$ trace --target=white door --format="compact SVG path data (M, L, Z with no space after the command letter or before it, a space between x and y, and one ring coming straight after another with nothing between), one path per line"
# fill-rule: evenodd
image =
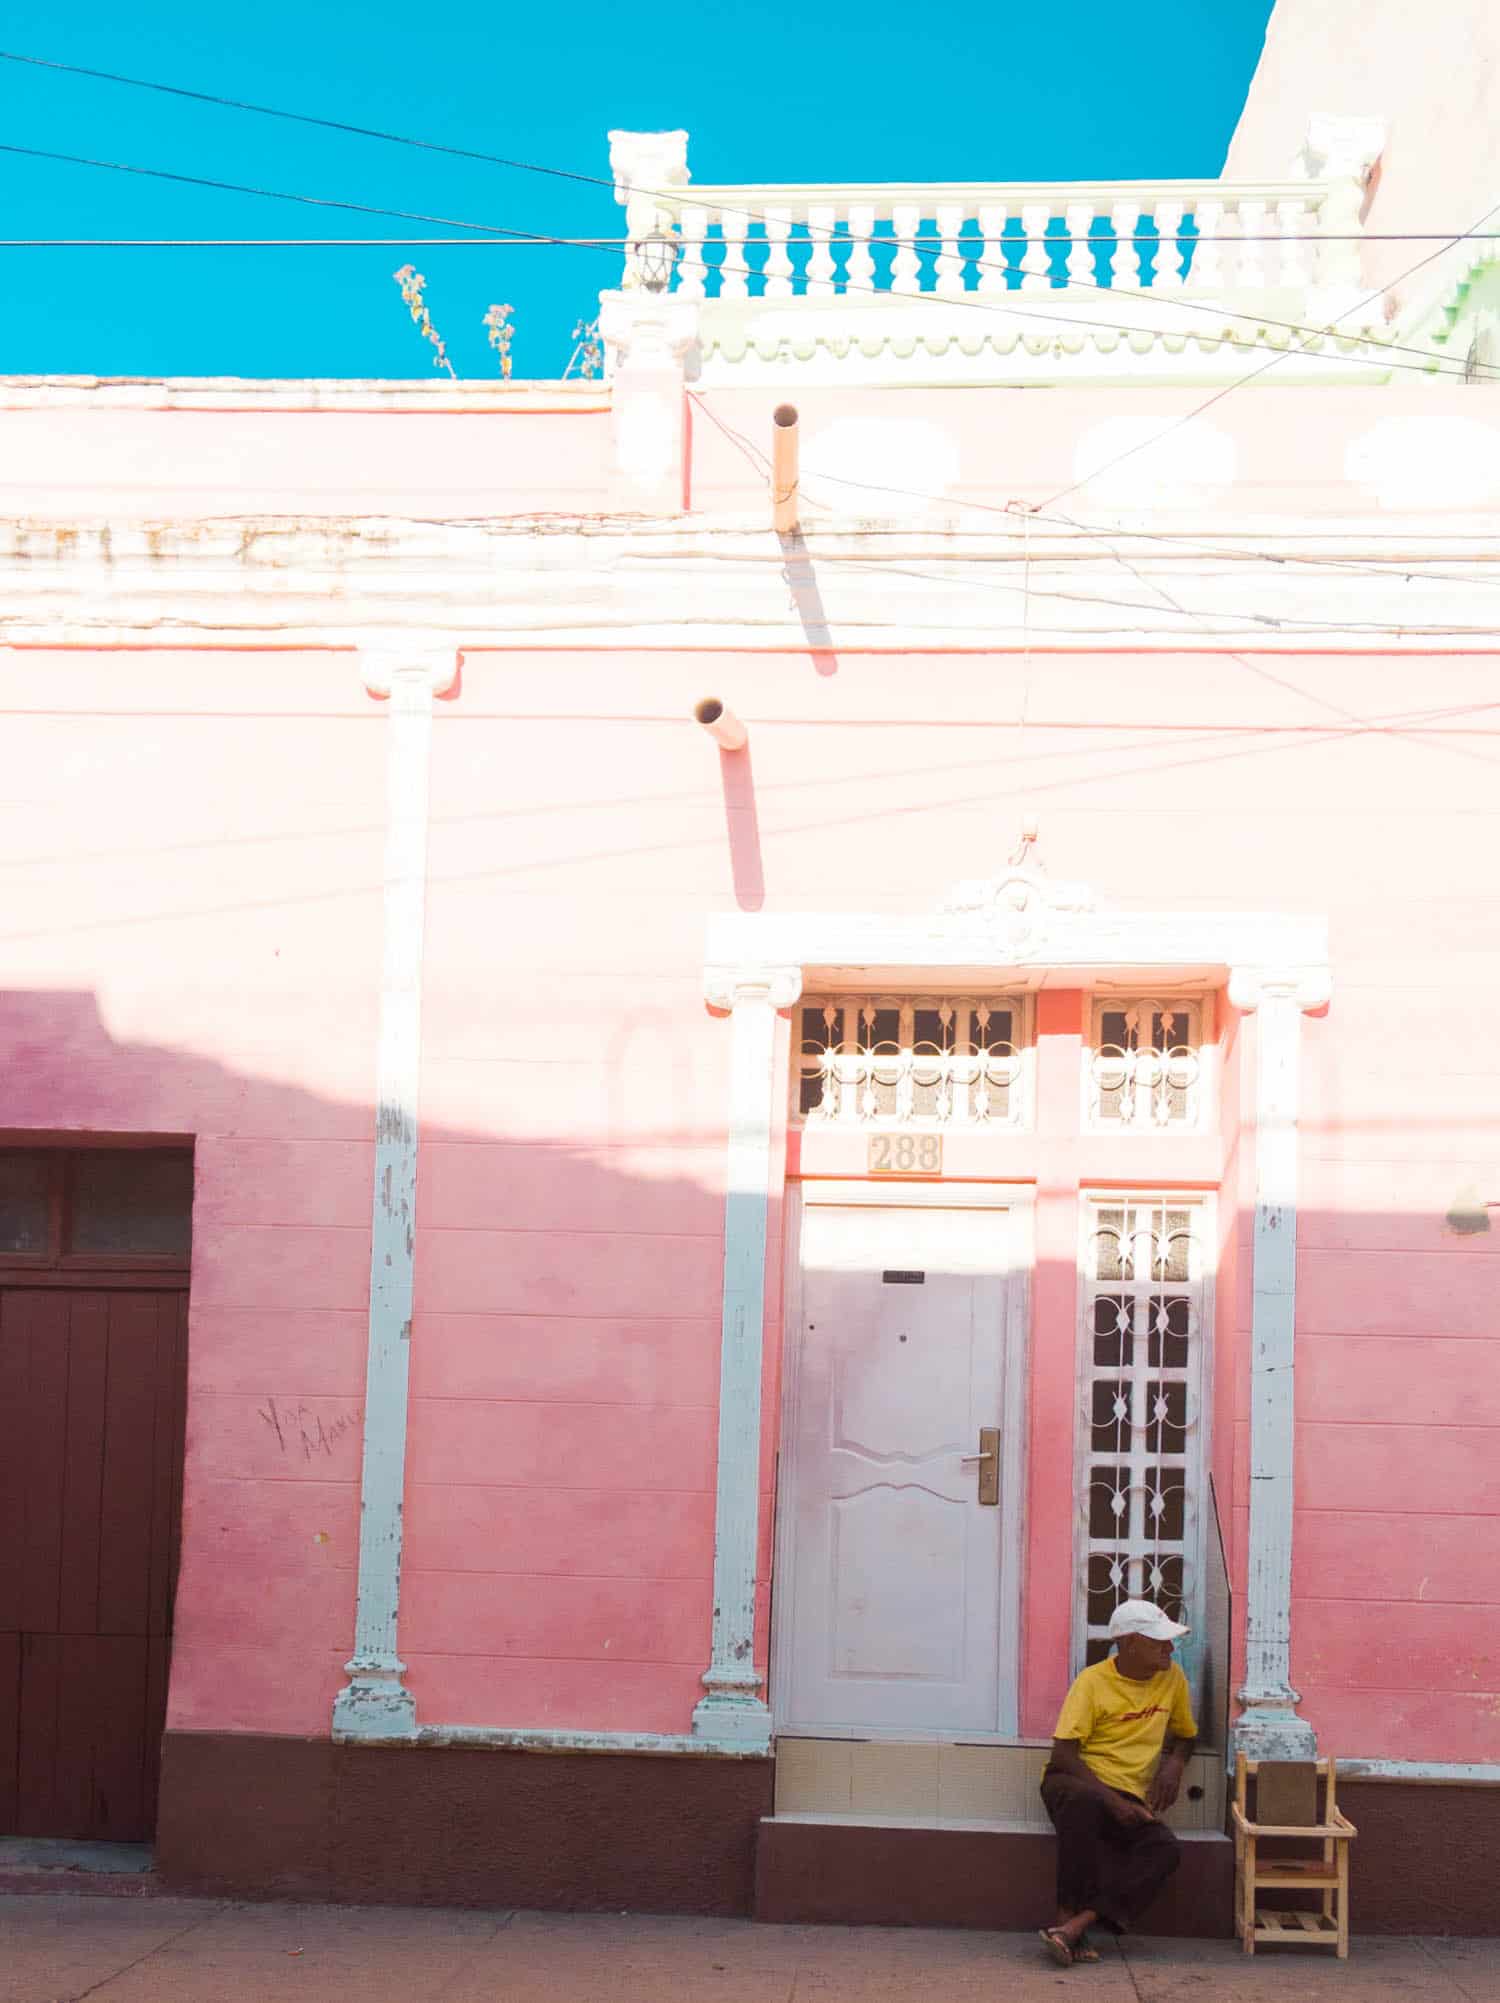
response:
M803 1198L800 1277L781 1475L781 1554L774 1681L778 1731L884 1734L1014 1733L1019 1532L1024 1277L1014 1203L994 1188L879 1189L806 1185Z

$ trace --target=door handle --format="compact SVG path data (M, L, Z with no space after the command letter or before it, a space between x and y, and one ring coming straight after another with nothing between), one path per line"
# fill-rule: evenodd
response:
M981 1427L979 1435L979 1451L975 1454L960 1456L963 1463L978 1463L977 1501L983 1506L999 1506L999 1427Z

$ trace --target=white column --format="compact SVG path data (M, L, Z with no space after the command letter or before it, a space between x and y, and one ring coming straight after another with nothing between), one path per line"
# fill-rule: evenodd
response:
M421 998L432 703L457 677L456 654L412 652L362 657L361 674L371 695L387 696L387 828L384 871L384 932L376 1090L374 1193L355 1642L346 1685L334 1699L333 1734L342 1739L410 1738L417 1732L414 1698L403 1686L397 1639L415 1235Z
M1246 1596L1246 1674L1237 1696L1244 1709L1233 1729L1234 1746L1252 1758L1312 1758L1317 1748L1313 1729L1295 1713L1300 1694L1290 1685L1291 1602L1295 1435L1294 1378L1300 1014L1327 1006L1330 990L1326 969L1235 969L1229 983L1229 999L1236 1008L1258 1014L1255 1110L1256 1179L1252 1285L1249 1543Z
M706 1694L693 1711L693 1736L749 1749L770 1746L770 1719L754 1654L766 1259L774 1116L774 1056L776 1011L793 1006L802 991L799 968L709 969L704 987L711 1006L732 1010L731 1099L728 1142L711 1662L703 1677Z
M613 502L620 511L660 516L683 514L687 505L687 363L698 337L699 301L690 295L643 289L600 293L599 325L611 388Z

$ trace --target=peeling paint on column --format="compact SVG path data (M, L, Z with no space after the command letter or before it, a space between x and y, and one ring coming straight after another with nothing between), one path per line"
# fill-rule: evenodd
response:
M797 968L750 968L709 974L705 991L711 1005L732 1010L731 1101L727 1164L711 1662L703 1677L706 1694L693 1711L693 1734L700 1739L764 1748L770 1743L770 1716L754 1661L756 1559L758 1540L765 1271L769 1207L776 1011L797 1001L802 981Z
M1294 970L1285 972L1236 971L1229 987L1233 1005L1258 1014L1256 1073L1256 1193L1253 1250L1250 1415L1250 1505L1246 1608L1246 1678L1236 1696L1245 1709L1234 1725L1234 1745L1252 1758L1312 1758L1317 1747L1312 1727L1295 1712L1300 1698L1290 1681L1295 1415L1294 1401L1299 1065L1302 1012L1328 1001L1327 976Z
M397 1652L414 1258L421 994L432 704L434 692L452 683L456 661L450 656L364 664L371 693L389 692L384 922L372 1217L371 1272L355 1645L346 1671L351 1680L334 1701L334 1738L412 1739L417 1729L414 1699L401 1683L405 1667Z

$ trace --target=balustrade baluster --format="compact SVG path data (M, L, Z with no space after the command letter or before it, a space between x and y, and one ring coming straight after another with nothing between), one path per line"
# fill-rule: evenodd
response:
M1003 205L988 205L979 208L978 221L982 239L981 264L978 289L981 294L998 294L1008 291L1007 264L1005 245L1005 233L1008 211Z
M685 205L681 211L679 255L676 270L678 295L687 298L704 298L706 289L706 267L704 259L704 245L708 224L708 211L700 205Z
M768 208L764 215L764 226L768 250L764 271L764 293L766 297L787 297L793 294L793 266L787 246L791 220L790 210L782 208Z
M1183 203L1175 199L1164 199L1153 205L1152 216L1158 234L1153 269L1152 290L1177 291L1183 289L1184 279L1185 247L1180 238L1185 212Z
M1196 203L1193 214L1197 235L1192 248L1192 259L1187 281L1193 290L1216 291L1223 287L1223 267L1221 245L1224 205L1217 200L1203 200Z
M810 246L807 267L807 295L812 296L827 296L834 292L835 265L831 245L836 225L836 209L831 205L817 205L809 208L808 223Z
M964 260L960 253L958 240L963 226L964 210L959 204L938 204L935 217L940 240L940 248L936 264L935 291L944 296L962 295L965 291L964 276Z
M900 204L893 209L893 225L897 246L892 266L892 293L910 295L920 293L920 261L913 243L920 229L921 210L909 204Z
M1125 289L1138 289L1140 284L1140 258L1136 237L1140 215L1138 201L1133 199L1114 203L1111 208L1110 218L1116 241L1110 262L1111 282L1114 287Z
M846 287L850 292L865 293L875 288L875 264L871 247L876 218L874 206L865 204L855 204L850 207L848 217L850 247L846 267Z
M1026 245L1021 261L1022 276L1020 289L1024 292L1047 289L1051 283L1050 254L1047 231L1052 209L1046 204L1022 204L1021 219Z
M749 219L744 210L720 210L719 218L725 253L721 269L720 296L724 298L745 298L749 296L749 270L745 253L745 238Z
M1309 279L1307 244L1308 211L1306 202L1299 199L1283 199L1276 203L1276 219L1280 234L1280 284L1299 294L1305 290Z
M1066 264L1069 283L1092 286L1095 280L1094 251L1090 233L1094 214L1092 203L1077 202L1066 205L1065 219L1070 241Z
M1267 229L1268 205L1261 199L1242 199L1239 205L1239 216L1242 240L1240 246L1238 271L1235 276L1236 288L1260 292L1265 286L1265 237Z

